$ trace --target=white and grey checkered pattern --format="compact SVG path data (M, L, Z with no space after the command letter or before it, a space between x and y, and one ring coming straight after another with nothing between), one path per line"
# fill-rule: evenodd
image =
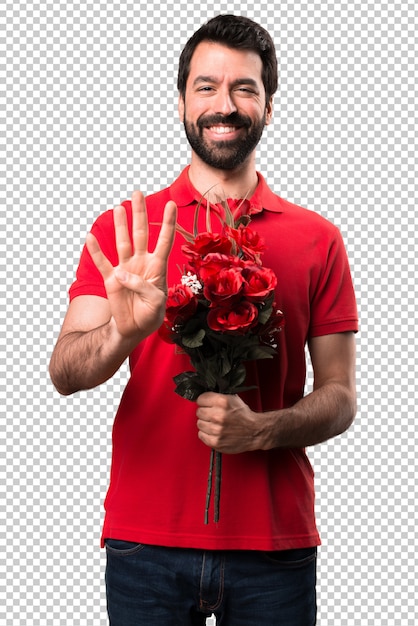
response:
M140 187L147 194L169 184L188 161L189 150L176 114L176 73L178 56L186 40L207 17L226 12L248 15L268 28L277 43L281 70L273 124L267 130L259 151L258 166L278 194L323 214L340 226L346 242L359 302L361 329L358 339L359 415L349 433L309 451L316 472L318 521L324 544L319 553L319 626L411 626L418 623L416 595L416 391L417 339L415 307L416 261L416 128L415 57L416 10L412 0L391 4L374 0L290 2L244 2L214 3L209 11L199 2L153 3L135 2L8 1L1 13L1 123L2 261L1 334L5 356L2 360L1 517L2 551L0 593L0 625L103 625L107 623L103 580L104 556L98 545L109 466L111 422L127 375L126 368L101 388L62 399L53 389L47 374L48 360L67 306L67 289L72 280L82 243L93 218Z

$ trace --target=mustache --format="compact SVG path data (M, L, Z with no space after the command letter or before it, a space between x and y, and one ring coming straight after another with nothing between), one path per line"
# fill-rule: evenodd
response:
M251 120L249 117L242 115L237 112L234 112L226 116L218 114L203 116L197 120L197 124L198 128L202 130L204 128L210 126L214 126L220 124L226 125L237 126L248 128L251 126Z

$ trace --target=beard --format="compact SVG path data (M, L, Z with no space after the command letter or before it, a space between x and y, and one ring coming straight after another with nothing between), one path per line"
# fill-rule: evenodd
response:
M203 116L198 119L196 125L188 120L184 110L184 125L186 136L192 149L203 162L214 168L224 170L232 170L243 164L259 143L266 123L266 113L261 120L254 122L248 117L235 112L227 116L217 115ZM214 126L220 124L236 126L246 129L244 135L234 140L205 141L203 134L205 127Z

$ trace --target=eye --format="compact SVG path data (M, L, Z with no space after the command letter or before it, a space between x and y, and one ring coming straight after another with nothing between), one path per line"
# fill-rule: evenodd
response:
M236 91L246 96L255 95L256 93L254 89L250 87L242 86L240 87L238 87Z

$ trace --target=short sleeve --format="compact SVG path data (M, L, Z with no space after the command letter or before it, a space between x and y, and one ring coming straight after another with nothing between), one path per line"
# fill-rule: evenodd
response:
M84 244L76 274L76 278L69 290L69 296L71 300L80 295L95 295L106 298L107 297L103 279L99 271L96 267L86 246ZM114 266L118 264L113 221L113 209L103 213L94 223L91 229L91 233L96 237L103 252ZM130 202L124 203L125 208L130 208Z
M327 238L319 244L324 249L321 251L322 267L313 286L313 291L311 295L311 315L309 335L311 337L341 332L358 331L358 317L356 301L348 259L341 233L337 228L333 226L331 238Z

